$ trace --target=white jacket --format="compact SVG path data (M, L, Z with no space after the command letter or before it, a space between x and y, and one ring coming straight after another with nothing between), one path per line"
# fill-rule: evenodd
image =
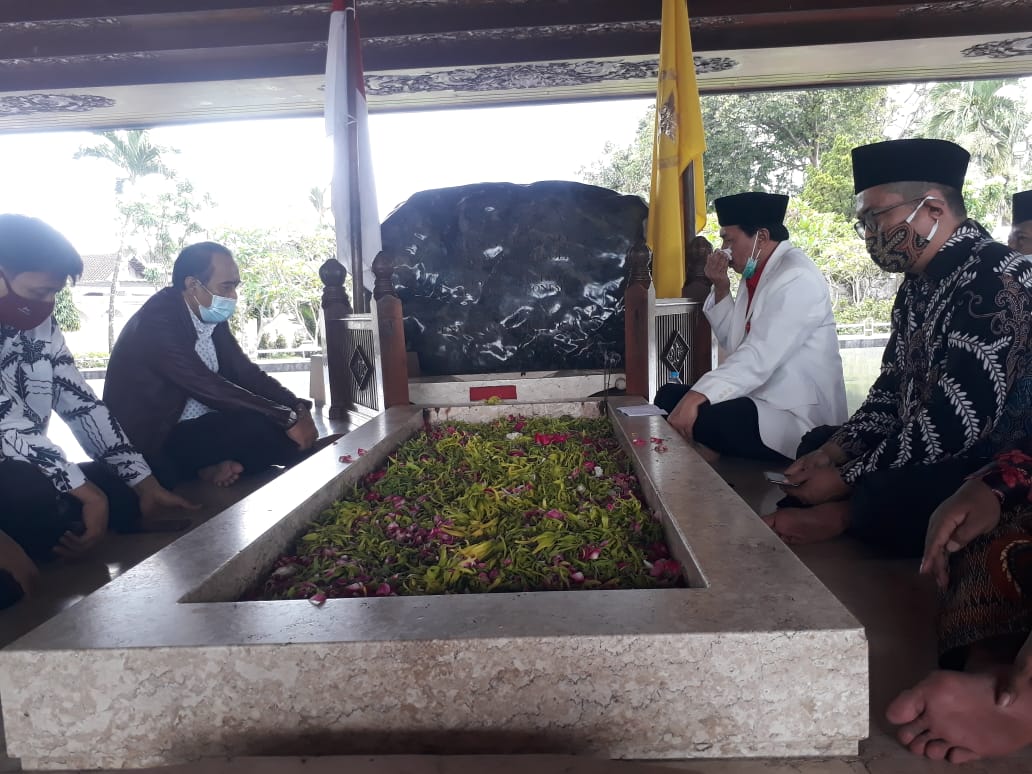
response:
M800 249L786 241L779 244L764 267L747 316L748 291L743 280L733 303L729 296L716 303L712 290L703 307L720 347L729 355L719 367L701 377L692 387L714 404L742 397L750 397L757 406L760 436L766 446L794 459L801 437L817 425L841 425L847 418L843 371L827 282L812 260ZM752 322L747 336L746 322Z

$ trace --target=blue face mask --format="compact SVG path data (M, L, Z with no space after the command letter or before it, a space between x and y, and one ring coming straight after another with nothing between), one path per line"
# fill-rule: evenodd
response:
M198 303L199 314L202 321L211 324L218 324L226 321L234 314L237 303L237 300L232 298L219 296L211 292L207 287L202 285L211 295L212 299L209 307L203 304L194 296Z
M754 238L754 242L751 250L750 257L747 261L742 274L743 279L748 280L755 274L758 264L758 260L755 252L758 236L758 231Z

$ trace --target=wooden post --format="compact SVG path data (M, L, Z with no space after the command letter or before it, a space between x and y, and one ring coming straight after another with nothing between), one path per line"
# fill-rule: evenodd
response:
M713 245L703 236L696 236L689 244L686 253L686 283L681 294L687 299L700 304L689 314L690 328L688 339L691 349L687 366L688 373L681 375L686 384L691 384L712 369L713 352L711 327L701 308L713 285L705 275L706 258L713 252Z
M410 405L407 360L402 307L394 282L395 255L389 250L381 250L371 264L375 279L373 294L376 303L385 410L400 405Z
M319 275L324 285L321 304L324 314L326 358L330 391L330 406L329 415L331 419L346 419L349 411L354 402L350 385L350 375L345 351L347 318L353 311L344 284L347 272L344 265L332 257L319 268Z
M628 280L625 292L625 362L626 396L639 396L649 400L648 390L649 380L649 353L648 349L649 333L649 290L651 283L650 268L651 254L644 241L639 241L628 252Z

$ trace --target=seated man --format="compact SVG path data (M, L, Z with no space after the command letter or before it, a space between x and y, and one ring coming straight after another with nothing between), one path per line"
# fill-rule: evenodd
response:
M999 455L993 463L975 473L933 513L920 572L934 577L942 592L938 617L940 666L954 671L934 672L912 689L903 692L889 707L888 720L900 726L898 737L914 754L959 763L983 757L1005 756L1032 744L1032 455L1027 435L1020 447Z
M300 399L250 361L241 349L226 322L234 312L240 279L238 268L228 249L209 241L185 247L173 264L172 285L150 298L125 325L111 354L103 397L135 445L145 454L163 480L170 482L197 477L223 487L233 485L241 474L259 472L273 465L290 465L312 448L318 435L306 401Z
M669 423L684 436L718 453L787 464L804 434L816 426L844 421L847 413L842 366L827 282L815 264L799 249L788 242L789 234L783 223L789 197L764 193L744 193L715 200L723 248L707 257L706 276L714 283L703 307L719 343L729 357L690 387L667 385L659 390L654 403L670 412ZM734 301L730 297L729 266L744 278Z
M1023 255L1032 255L1032 190L1014 194L1012 201L1012 229L1008 241L1008 246L1015 251Z
M947 141L915 139L884 142L853 149L858 234L864 238L872 260L886 271L906 273L893 307L891 331L879 375L863 405L842 428L820 428L803 440L799 458L786 472L795 487L785 489L793 499L812 508L782 508L764 519L787 542L803 543L831 538L846 530L900 554L920 555L930 513L1004 442L994 430L1007 411L1010 394L1032 364L1032 293L1027 283L1032 264L993 240L979 224L968 219L961 192L969 158L967 151Z
M36 573L35 562L80 555L99 543L109 526L125 531L141 527L141 517L152 517L160 507L192 507L189 503L165 490L79 373L52 314L56 295L70 278L78 279L84 266L78 253L62 235L38 219L8 214L0 215L0 609L14 603L28 590ZM57 411L95 462L77 466L67 461L62 451L46 437L52 409Z

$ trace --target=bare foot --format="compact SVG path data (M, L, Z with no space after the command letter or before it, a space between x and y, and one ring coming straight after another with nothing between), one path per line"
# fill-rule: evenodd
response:
M783 508L761 518L770 527L788 544L807 544L830 540L846 531L849 521L849 504L845 501L837 501L806 508Z
M899 728L897 737L912 753L933 759L961 763L983 757L998 757L1012 754L1032 743L1032 692L1023 692L1009 707L1001 708L995 702L996 674L988 672L968 673L939 671L933 673L915 687L900 694L888 708L887 719Z
M236 483L243 471L243 466L238 462L231 460L227 460L204 468L198 471L198 477L202 480L216 485L220 487L229 487Z

